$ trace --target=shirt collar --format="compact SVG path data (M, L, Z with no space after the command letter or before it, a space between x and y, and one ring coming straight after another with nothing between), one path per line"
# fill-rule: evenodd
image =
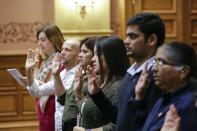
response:
M146 62L148 63L148 71L153 65L154 57L152 57L146 61L137 68L138 69L135 69L136 65L136 61L133 65L132 63L132 66L126 71L133 76L134 75L137 73L141 72L144 68Z
M75 73L75 72L79 67L79 65L77 65L75 66L71 69L67 71L65 67L65 69L61 71L60 75L64 75L63 76L66 74L67 75L71 73Z
M71 72L75 72L79 67L79 65L76 65L76 66L69 70L68 72L71 71Z

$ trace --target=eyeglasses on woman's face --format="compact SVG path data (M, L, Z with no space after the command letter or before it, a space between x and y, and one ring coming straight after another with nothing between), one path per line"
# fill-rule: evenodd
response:
M158 58L155 58L153 62L153 64L161 67L165 65L177 66L178 67L182 65L179 65L169 62L166 60Z

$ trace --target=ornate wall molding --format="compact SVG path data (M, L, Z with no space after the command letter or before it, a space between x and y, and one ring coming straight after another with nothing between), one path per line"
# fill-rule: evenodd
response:
M35 36L37 29L41 27L44 23L40 22L26 23L21 23L13 22L9 22L11 23L1 24L0 25L0 43L7 44L5 43L10 43L27 42L27 41L30 42L36 42L36 38Z

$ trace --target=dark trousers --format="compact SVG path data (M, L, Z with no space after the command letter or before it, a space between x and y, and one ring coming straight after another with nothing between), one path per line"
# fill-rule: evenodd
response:
M77 120L78 119L74 118L66 122L62 121L62 131L73 131L73 127L76 126Z

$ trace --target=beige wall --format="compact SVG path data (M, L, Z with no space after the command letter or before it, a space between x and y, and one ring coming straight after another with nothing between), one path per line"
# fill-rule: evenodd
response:
M95 0L94 7L86 7L86 15L82 18L80 15L80 9L78 6L76 9L75 0L0 0L0 55L13 55L26 54L27 49L32 48L36 48L37 44L36 43L36 38L35 36L37 28L46 23L54 23L59 26L63 33L65 38L69 38L73 37L78 38L82 38L86 36L97 35L108 35L113 34L111 27L110 8L111 0Z
M21 54L25 54L28 48L34 48L37 46L36 41L35 32L36 34L36 29L42 25L44 23L49 23L47 22L53 23L54 19L54 5L53 0L0 0L0 55L10 55Z
M55 23L60 27L63 33L65 38L75 37L80 39L86 36L99 35L109 35L113 33L111 29L110 10L110 6L111 0L94 0L94 2L93 6L90 5L85 8L85 15L80 15L80 7L76 5L75 0L55 0L54 19Z

